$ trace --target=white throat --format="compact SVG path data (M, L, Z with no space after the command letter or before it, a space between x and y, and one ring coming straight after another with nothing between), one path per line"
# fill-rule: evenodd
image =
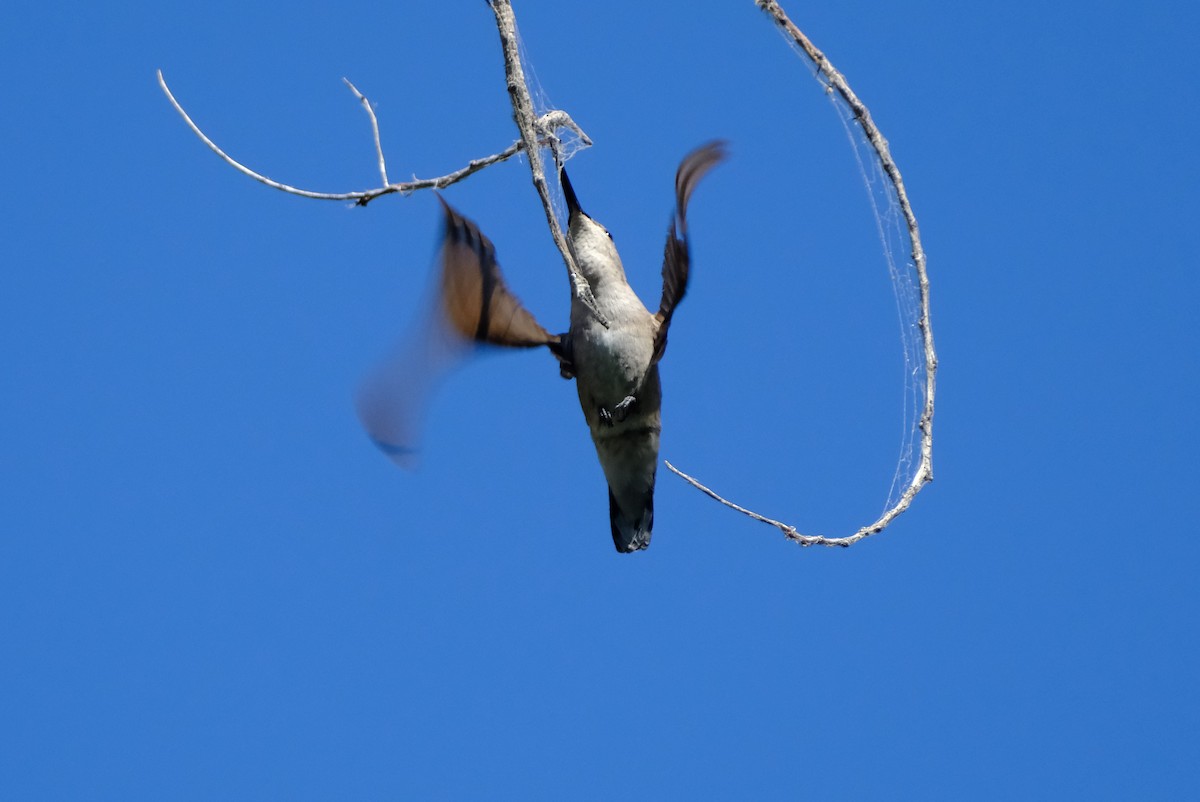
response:
M578 267L595 292L602 291L606 286L616 283L627 286L627 281L621 260L614 244L606 229L586 215L581 213L572 216L568 234L570 244Z

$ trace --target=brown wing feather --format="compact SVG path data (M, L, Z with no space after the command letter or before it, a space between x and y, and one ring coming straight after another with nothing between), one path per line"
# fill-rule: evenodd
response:
M663 291L657 318L659 325L655 341L653 361L657 362L664 355L669 327L675 308L685 295L689 276L690 260L686 214L689 201L694 189L709 170L727 157L725 142L715 141L694 150L683 159L676 173L676 207L668 231L663 264Z
M566 367L564 347L560 337L548 334L508 290L495 259L493 244L479 232L477 226L443 202L445 229L441 250L439 287L430 307L389 358L364 379L357 398L359 416L370 438L390 457L405 468L413 466L417 457L420 426L433 394L442 381L473 352L472 344L480 342L512 347L532 347L545 344Z
M557 344L560 338L547 332L508 289L496 260L494 247L473 222L463 216L442 200L445 217L445 230L441 253L441 288L443 309L453 329L467 339L502 346L522 348Z

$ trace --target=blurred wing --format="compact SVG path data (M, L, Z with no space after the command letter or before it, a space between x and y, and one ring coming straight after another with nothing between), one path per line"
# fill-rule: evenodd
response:
M424 317L384 361L365 378L358 391L356 406L361 423L372 441L397 464L405 468L415 468L421 431L430 401L441 382L474 352L472 345L453 330L436 305L432 304Z
M493 245L474 224L442 201L445 225L440 255L440 278L435 296L418 324L389 358L367 377L358 393L357 408L362 424L375 444L403 468L415 466L421 425L432 396L441 382L475 352L479 343L524 348L545 345L559 355L560 337L548 333L508 290L495 257Z
M442 200L445 217L445 231L441 254L442 299L447 318L462 336L471 340L509 347L534 347L558 342L558 338L545 330L508 289L495 258L494 247L473 222L462 216Z
M676 207L668 231L662 272L663 278L663 291L659 310L656 317L659 324L654 345L653 362L659 361L665 352L668 330L675 308L685 295L689 276L690 261L686 214L691 195L701 179L713 167L727 157L725 142L717 141L703 146L688 154L681 163L676 174Z

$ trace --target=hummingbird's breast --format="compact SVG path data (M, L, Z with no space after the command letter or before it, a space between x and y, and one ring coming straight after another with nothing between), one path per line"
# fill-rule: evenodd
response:
M645 392L648 377L651 372L656 321L626 284L622 290L596 294L597 305L610 324L606 329L585 308L573 309L571 338L578 393L588 425L597 430L599 408L612 409L630 395L637 399L634 417L641 413L657 414L659 405L657 387L651 392Z

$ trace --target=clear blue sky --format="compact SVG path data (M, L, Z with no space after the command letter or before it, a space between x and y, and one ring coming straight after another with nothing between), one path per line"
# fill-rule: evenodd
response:
M660 472L653 548L629 557L612 550L603 481L574 394L546 353L497 354L472 364L447 383L428 422L422 469L404 474L371 447L354 417L353 390L412 318L432 269L439 214L432 194L385 198L364 209L286 196L233 173L186 129L154 84L159 67L194 118L234 156L281 180L325 191L369 188L378 179L365 116L340 81L346 75L376 102L392 177L439 175L514 140L493 18L482 0L416 3L28 5L4 11L4 225L0 298L0 797L10 799L183 799L1182 798L1200 794L1197 596L1198 197L1195 8L1182 2L1111 3L789 2L787 8L869 104L905 174L928 251L940 366L934 481L891 529L848 550L801 549ZM518 19L541 85L597 142L570 163L584 207L613 231L635 288L655 303L674 166L693 145L724 136L733 154L694 196L694 278L664 360L664 456L742 503L816 533L847 534L880 512L895 463L902 404L895 307L861 179L831 105L753 2L518 3ZM513 288L551 330L567 325L568 287L522 162L509 162L445 192L493 238Z

